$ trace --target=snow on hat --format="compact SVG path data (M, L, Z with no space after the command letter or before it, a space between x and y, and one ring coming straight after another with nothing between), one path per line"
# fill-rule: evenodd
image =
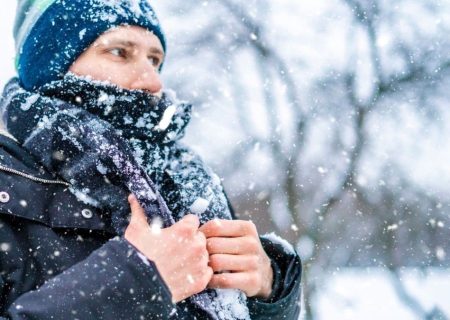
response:
M166 42L157 17L147 0L18 0L16 19L14 29L14 36L16 43L16 66L22 86L28 90L36 89L47 83L62 78L81 53L103 33L111 28L121 25L134 25L143 27L153 32L160 40L165 52L166 50Z

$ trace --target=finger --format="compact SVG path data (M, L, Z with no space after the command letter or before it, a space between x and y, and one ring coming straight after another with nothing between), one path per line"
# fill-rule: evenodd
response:
M145 241L142 235L144 230L144 233L147 227L148 229L148 223L144 211L133 194L128 195L128 202L130 203L131 211L131 217L130 222L125 231L125 238L136 247L141 248L145 246Z
M247 254L256 253L258 250L258 242L254 238L246 237L225 238L223 237L211 237L206 240L206 247L210 255L215 254L232 254L236 255L241 254Z
M145 213L143 209L138 202L137 198L132 194L130 194L128 198L129 204L130 202L131 212L131 221L139 223L144 223L148 224L147 219Z
M253 222L249 221L239 220L223 220L215 219L209 221L203 225L199 230L204 233L207 238L214 237L239 237L247 235L256 235L258 234L255 226Z
M250 255L236 255L218 254L214 254L209 257L210 261L209 260L209 265L215 273L220 272L228 271L232 272L243 271L253 271L257 269L258 265L258 261L256 256Z
M210 281L208 285L209 288L224 289L240 289L245 292L249 292L250 286L254 284L251 279L253 277L249 277L249 273L245 272L238 272L236 273L231 273L213 274Z

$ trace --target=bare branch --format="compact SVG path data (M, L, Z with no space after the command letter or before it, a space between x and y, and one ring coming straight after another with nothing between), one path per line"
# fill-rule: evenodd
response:
M302 111L302 108L300 104L300 98L298 95L298 89L294 79L292 78L291 73L284 60L279 56L277 52L270 48L273 48L263 36L262 33L262 28L253 18L248 15L238 6L230 0L219 0L220 3L223 4L243 27L247 35L253 34L252 41L250 43L256 51L266 62L271 61L276 68L275 68L285 84L287 88L287 93L288 99L292 105L292 110L294 113L294 118L298 120L296 126L298 134L298 151L304 143L303 139L304 137L301 131L305 126L306 116ZM270 65L270 63L266 63L265 66Z

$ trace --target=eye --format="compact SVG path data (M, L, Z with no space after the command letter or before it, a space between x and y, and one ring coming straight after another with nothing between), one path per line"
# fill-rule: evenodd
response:
M159 67L160 63L161 63L161 59L159 57L155 56L149 56L148 59L153 66L155 67Z
M115 56L123 58L126 58L127 54L126 50L122 48L114 48L107 51L109 52L109 53Z

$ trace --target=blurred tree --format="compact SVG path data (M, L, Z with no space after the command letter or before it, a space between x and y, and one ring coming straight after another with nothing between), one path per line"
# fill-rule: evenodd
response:
M201 151L222 174L233 201L242 217L255 219L263 231L273 229L295 243L304 261L304 291L306 302L306 319L314 319L314 297L321 284L324 272L344 266L380 266L391 271L393 285L400 299L421 319L445 319L439 308L428 310L413 297L402 283L399 276L403 267L450 267L450 216L450 201L441 182L430 184L417 178L414 171L430 134L449 135L447 107L450 97L446 88L450 81L450 25L446 15L450 4L438 1L370 1L348 0L320 1L309 6L318 6L308 11L308 3L287 2L215 0L196 2L178 0L157 4L171 35L166 75L168 83L183 96L204 108L197 113L189 139L198 147L201 139L206 147ZM425 161L434 161L434 154L429 154Z

